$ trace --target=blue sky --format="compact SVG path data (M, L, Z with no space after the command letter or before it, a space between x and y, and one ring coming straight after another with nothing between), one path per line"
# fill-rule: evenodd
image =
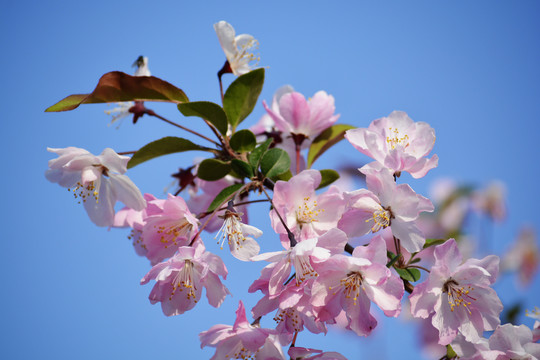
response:
M252 306L259 295L246 295L246 289L261 268L238 263L220 250L230 273L227 285L234 294L219 310L202 303L182 316L167 318L146 299L151 287L137 284L149 268L147 262L134 254L124 231L100 229L91 224L84 211L64 189L46 181L43 175L52 156L45 147L79 146L97 154L106 146L121 151L134 150L151 141L167 135L184 136L165 124L144 117L135 127L128 120L118 129L108 125L107 105L88 105L71 112L52 114L42 111L68 94L90 92L102 74L115 69L131 73L131 64L141 54L149 57L151 73L183 88L191 99L220 102L216 74L225 59L212 26L218 20L228 20L238 32L252 34L260 41L260 65L267 67L265 85L260 99L270 100L277 88L288 83L308 97L322 89L335 96L340 122L362 127L394 110L405 110L413 120L428 122L438 134L434 151L440 158L438 167L422 179L409 183L417 192L427 195L429 184L439 177L451 177L460 182L483 185L497 178L507 185L509 219L491 230L493 247L499 255L507 248L524 222L539 230L538 202L540 198L538 149L540 82L539 4L535 1L503 1L327 2L320 1L272 2L196 2L163 1L151 5L142 1L120 2L18 2L4 3L0 16L2 85L0 93L5 100L1 125L4 172L1 182L6 203L2 211L4 258L0 266L6 278L1 299L0 357L12 359L47 358L65 359L126 358L209 358L214 350L199 350L198 333L217 323L232 324L239 299ZM402 320L381 321L377 333L366 339L339 333L305 338L304 345L339 351L351 359L366 357L417 359L419 350L410 327ZM143 191L161 195L176 168L191 164L190 156L174 155L137 167L128 174ZM514 288L514 278L503 277L499 294L506 305L522 298L530 309L540 297L538 276L529 289ZM348 163L358 166L368 159L344 142L321 159L318 168L329 168ZM174 105L157 104L151 108L172 119L183 122ZM254 207L251 216L265 222L266 206ZM254 124L264 111L260 103L245 125ZM269 250L275 240L267 230L264 240Z

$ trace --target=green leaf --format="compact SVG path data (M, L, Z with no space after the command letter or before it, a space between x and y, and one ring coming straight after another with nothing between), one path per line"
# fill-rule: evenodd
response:
M252 168L249 164L243 161L237 159L233 159L231 162L231 167L233 171L237 174L242 177L245 177L250 179L254 176Z
M324 131L318 136L314 140L311 145L308 154L307 163L307 167L310 168L317 158L321 156L324 152L344 138L345 131L355 128L354 126L350 125L342 124L334 125L330 127Z
M154 141L144 146L135 153L129 161L127 167L128 169L153 158L168 154L193 150L208 151L214 151L208 148L197 145L186 139L175 137L164 137L164 138Z
M253 150L248 156L248 161L255 171L257 170L262 156L267 150L271 143L272 143L273 139L269 138L271 139L268 139Z
M207 120L215 126L222 135L226 135L228 128L227 117L223 109L218 105L214 103L206 101L199 101L197 102L189 102L178 104L178 108L181 113L185 116L196 116Z
M282 174L289 170L290 166L290 159L288 154L283 150L278 148L274 148L269 150L262 156L260 164L262 173L266 176L271 178Z
M265 69L260 68L240 76L228 87L224 96L223 106L233 130L253 111L263 86Z
M284 181L288 181L293 175L291 171L289 170L286 171L286 172L274 177L272 177L272 180L276 181L280 180Z
M396 261L401 257L397 255L396 255L391 258L391 260L385 265L389 268L393 266Z
M399 268L395 268L398 273L402 279L412 282L415 282L419 280L421 276L421 274L419 270L414 268L409 268L403 269Z
M215 159L206 159L201 162L198 169L197 177L203 180L210 181L215 181L220 179L226 176L230 172L231 168L230 163Z
M325 187L331 184L335 181L340 177L338 172L334 170L328 169L324 169L326 170L320 170L321 176L321 182L317 188L318 189L324 188Z
M425 243L423 247L425 249L431 246L434 246L442 244L447 241L445 240L447 239L426 239Z
M118 71L105 73L100 79L95 89L89 94L81 94L71 95L46 109L45 112L55 112L73 110L82 104L133 101L137 100L144 101L161 101L177 103L187 102L189 100L185 93L180 89L165 81L153 76L148 77L144 76L139 77L126 74Z
M231 198L232 198L232 195L242 188L243 184L234 184L230 186L223 189L214 199L210 205L207 210L207 212L211 212L218 208L224 203Z
M255 149L256 145L256 138L254 134L249 130L245 129L246 130L241 130L237 132L232 136L230 140L230 144L231 148L239 153L249 152Z
M447 352L446 358L448 359L452 359L457 358L457 355L451 346L451 345L448 344L447 346L446 344Z

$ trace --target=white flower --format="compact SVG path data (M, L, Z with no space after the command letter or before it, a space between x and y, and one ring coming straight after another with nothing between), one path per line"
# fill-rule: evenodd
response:
M143 57L144 56L140 55L134 63L132 67L136 67L136 72L135 70L134 76L151 76L151 74L148 67L148 57Z
M260 60L258 56L253 54L252 50L257 48L258 42L253 36L246 34L235 36L235 30L230 24L224 21L221 21L213 25L218 37L220 44L224 52L234 75L238 76L251 71L258 64L249 64Z
M129 115L133 115L129 111L132 107L136 105L134 101L116 102L117 107L109 110L105 110L106 115L112 115L112 119L109 126L118 121L124 118ZM136 68L134 76L151 76L148 66L148 57L139 56L132 66ZM121 121L118 126L118 128L121 124Z
M242 213L237 213L226 209L224 217L224 222L217 234L215 238L218 239L222 239L221 245L223 248L223 243L227 240L232 255L238 259L244 261L249 261L254 256L258 254L260 250L259 244L252 238L250 236L257 238L262 235L262 231L255 227L245 224L240 221Z
M116 103L117 107L114 108L109 110L105 110L106 115L112 115L112 119L110 123L107 125L109 126L116 122L116 121L121 120L127 116L131 114L128 110L136 104L132 101L127 101L125 102L120 102ZM121 123L119 123L118 127L119 127Z
M64 149L46 148L50 152L56 153L59 157L49 161L49 170L44 174L48 180L68 189L73 192L75 197L81 200L92 222L99 226L112 226L114 221L114 206L116 201L120 201L130 208L139 211L145 209L146 203L139 190L133 182L124 174L127 170L127 163L130 157L118 155L113 149L106 148L98 157L83 149L74 147L62 148Z

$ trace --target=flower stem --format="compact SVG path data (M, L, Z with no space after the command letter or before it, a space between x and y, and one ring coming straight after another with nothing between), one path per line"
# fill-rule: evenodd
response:
M262 187L263 192L264 192L271 204L273 209L277 215L280 221L286 230L290 243L290 248L294 247L297 243L293 234L284 221L280 214L274 206L273 202L271 198L264 187Z
M266 199L260 199L258 200L254 200L236 203L233 205L236 206L245 205L255 203L263 202L267 202L270 200ZM198 214L198 218L201 219L212 213L213 213L213 211L211 212L205 212ZM226 210L229 207L227 206L217 209L216 211Z
M423 270L429 273L430 273L430 270L422 266L416 265L407 265L407 268L415 268Z
M153 116L165 122L182 129L206 140L209 141L217 146L221 146L220 144L209 138L197 132L183 126L179 124L173 122L157 114L152 110L148 110L147 113L148 115Z
M192 246L195 241L200 235L204 229L208 224L213 217L217 214L220 209L218 208L211 213L211 215L206 221L193 238L189 245L190 246ZM235 192L226 198L221 204L227 203L237 195L235 194L239 194L245 187L241 187L237 192Z

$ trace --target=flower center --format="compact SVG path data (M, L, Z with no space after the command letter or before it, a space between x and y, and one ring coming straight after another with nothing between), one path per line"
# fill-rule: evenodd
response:
M161 234L160 241L164 246L165 249L172 245L177 246L179 245L177 241L179 238L186 239L189 235L193 229L193 225L184 219L179 220L181 221L174 221L168 225L153 226L158 229L156 233Z
M144 244L141 230L134 229L133 228L127 238L133 242L133 247L142 249L143 252L147 251L147 247L146 244Z
M221 249L223 249L223 245L226 239L228 243L236 248L241 248L246 239L242 232L240 220L240 215L236 213L226 210L224 223L216 235L214 239L218 239L218 245L221 238Z
M226 355L225 358L228 359L236 359L249 360L253 360L256 358L257 352L260 350L258 349L255 353L248 349L244 347L241 341L229 352L233 355Z
M298 332L302 331L301 320L299 316L297 311L293 308L289 308L285 309L279 309L276 315L273 319L278 325L282 323L289 329L292 330L291 332L297 331Z
M193 279L193 264L191 260L185 260L184 266L177 274L172 282L172 291L169 300L173 300L172 299L178 289L181 292L185 290L187 299L192 300L196 303L197 301L195 292L196 288Z
M309 223L318 221L317 218L320 213L325 211L322 209L318 209L318 205L316 200L311 200L310 197L304 197L302 205L298 206L296 212L297 222L301 228L303 224L307 224Z
M98 202L98 190L95 186L93 181L85 185L84 185L79 182L78 181L76 185L73 189L68 188L68 191L72 191L74 195L75 198L80 198L79 203L83 202L84 204L88 199L93 197L95 200L97 204Z
M376 233L380 230L390 226L393 216L389 206L387 209L380 207L379 209L373 212L372 218L367 219L366 222L373 221L373 225L371 229L372 233Z
M316 277L319 275L313 268L309 260L309 256L298 255L293 257L293 264L295 268L296 272L295 276L297 285L298 286L305 280L309 278Z
M475 289L469 285L465 286L459 286L459 283L450 277L442 287L442 292L448 294L448 302L450 306L452 313L456 307L463 306L470 314L471 312L469 308L471 304L470 300L477 300L468 294Z
M344 293L347 299L352 298L354 304L356 306L358 297L360 293L360 290L362 286L363 277L360 272L352 272L347 275L347 278L340 280L340 285L344 286Z
M239 63L243 64L247 64L253 61L257 62L250 66L256 66L260 60L259 56L254 54L254 50L257 50L259 44L256 39L252 39L240 45L237 45L238 51L235 55L235 57L232 62L237 64Z
M386 140L391 149L396 149L396 147L398 147L403 150L409 146L409 136L406 134L400 134L399 128L395 128L389 127L389 136L387 136Z

